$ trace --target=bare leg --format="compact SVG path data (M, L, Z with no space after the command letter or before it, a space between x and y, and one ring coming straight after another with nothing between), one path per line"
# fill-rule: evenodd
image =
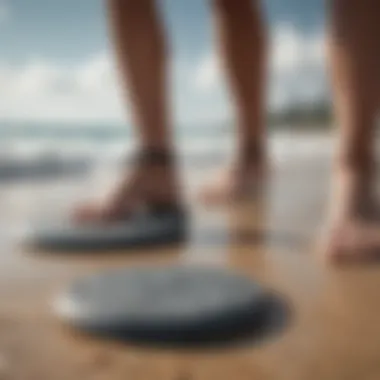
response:
M119 68L124 89L128 90L128 94L131 101L134 120L137 126L141 144L146 147L151 148L166 149L171 143L168 130L169 126L167 82L167 59L164 32L156 7L155 0L108 0L112 34L117 54Z
M238 131L236 162L231 173L205 191L204 195L207 201L216 201L243 198L250 194L253 186L260 182L265 164L266 151L264 121L265 113L266 55L265 32L258 2L249 0L213 0L215 15L215 23L224 63L225 71L228 77L236 108Z
M332 229L327 240L327 252L330 257L364 257L369 252L373 253L375 249L380 251L380 241L379 226L374 226L371 221L372 211L379 208L374 199L374 132L380 96L380 44L376 36L380 35L380 25L378 21L379 3L375 0L332 0L331 18L332 22L329 38L329 47L335 103L336 117L339 124L339 146L336 164L331 210Z
M123 86L127 91L132 104L133 115L142 151L155 152L149 157L144 159L142 164L137 164L132 174L123 178L120 185L107 203L101 207L86 207L78 213L80 218L116 218L124 216L126 212L140 203L152 203L156 202L175 203L178 197L177 184L171 158L172 146L168 101L167 70L167 57L163 29L161 25L154 0L108 0L109 14L111 21L112 36L116 49L119 69Z

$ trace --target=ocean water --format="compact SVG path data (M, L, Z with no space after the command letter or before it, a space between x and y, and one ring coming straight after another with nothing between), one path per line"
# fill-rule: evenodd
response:
M123 131L96 131L92 133L78 126L69 131L63 130L42 129L33 133L29 130L15 130L0 134L0 206L3 216L0 220L0 239L3 243L18 238L24 234L26 229L32 222L65 215L77 204L91 200L102 199L118 180L121 164L125 162L126 156L135 149L136 141L130 133ZM228 160L233 152L235 137L231 130L210 128L202 130L198 129L188 130L183 133L176 133L176 147L184 167L198 169L193 172L188 171L184 177L187 194L195 194L197 186L210 175L210 168L221 165L223 160ZM290 160L311 160L320 161L319 158L329 158L333 150L334 138L326 132L291 132L287 130L269 133L269 149L272 162L279 163ZM87 169L77 171L75 161L88 164Z
M67 159L80 159L95 163L116 162L124 159L136 146L136 140L130 131L119 128L73 126L69 128L39 127L28 127L8 128L0 126L0 161L26 161L30 162L34 160L47 161L58 158L63 161ZM203 160L221 159L230 155L234 147L234 132L225 128L189 128L174 132L177 150L181 157ZM278 161L290 159L294 157L310 157L330 155L333 149L334 140L331 134L322 131L292 132L287 128L283 130L279 129L268 134L270 154L274 160Z

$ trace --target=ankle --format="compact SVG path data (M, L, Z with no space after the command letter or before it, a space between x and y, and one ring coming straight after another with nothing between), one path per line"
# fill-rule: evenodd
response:
M349 165L341 163L337 165L333 174L333 180L332 199L333 203L332 208L336 217L332 219L344 220L353 219L363 216L363 213L368 213L368 207L370 207L374 199L374 193L375 187L372 172L365 166L364 168L359 165Z
M373 155L370 149L365 149L355 150L351 149L350 151L343 151L339 153L336 162L339 170L349 173L361 174L367 176L371 175L374 171L375 167L375 160Z
M256 140L254 141L245 141L240 143L238 147L237 158L237 162L238 166L243 167L262 166L266 161L267 156L266 149L266 145L261 141Z
M175 156L174 149L170 147L161 147L145 146L140 148L135 155L135 159L137 164L141 165L147 168L156 168L161 167L159 168L171 170L174 166L176 158Z
M365 183L372 182L374 177L375 169L375 165L374 161L368 160L362 160L342 159L337 161L336 166L336 171L340 177L344 177L349 179L354 182L360 182Z

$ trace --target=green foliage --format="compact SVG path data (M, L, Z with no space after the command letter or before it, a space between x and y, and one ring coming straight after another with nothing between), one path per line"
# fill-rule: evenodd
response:
M327 101L323 101L316 103L302 104L295 105L278 112L274 113L268 115L268 122L271 127L292 128L314 129L315 128L329 128L332 122L332 110L331 103Z

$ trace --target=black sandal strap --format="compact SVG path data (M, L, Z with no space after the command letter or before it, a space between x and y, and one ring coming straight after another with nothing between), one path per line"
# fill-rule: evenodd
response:
M175 156L171 150L151 149L145 149L138 152L135 157L136 164L143 165L158 165L162 166L170 165L174 162Z
M143 149L137 152L134 157L136 165L149 166L166 166L173 165L175 161L175 155L172 149L155 149L149 148L151 149ZM181 202L175 201L176 202L155 200L142 205L146 212L155 214L178 213L184 213L184 208Z
M177 203L155 202L154 203L148 204L144 207L145 211L156 215L164 214L172 214L185 216L187 214L183 205Z
M255 144L249 143L251 144L242 145L244 146L240 147L242 160L245 164L251 164L252 162L256 162L262 159L264 155L264 150L262 146L262 144Z

